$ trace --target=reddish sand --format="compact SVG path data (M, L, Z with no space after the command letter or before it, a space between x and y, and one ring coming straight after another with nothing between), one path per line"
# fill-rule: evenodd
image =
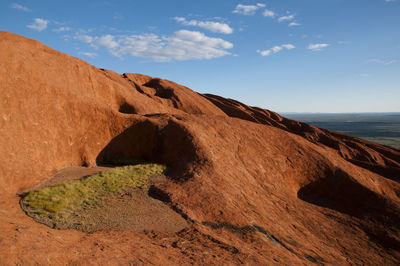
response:
M20 264L161 264L246 264L291 265L334 264L397 265L400 260L400 151L343 134L328 131L282 117L270 111L245 105L236 101L212 95L202 95L173 82L137 74L119 74L112 71L99 69L80 60L58 52L36 41L5 32L0 32L0 194L0 262L7 265ZM95 166L112 158L133 158L166 164L172 169L169 181L159 186L159 196L194 225L178 233L114 231L100 231L89 234L72 230L55 230L35 222L21 211L17 194L36 186L62 168L82 165Z

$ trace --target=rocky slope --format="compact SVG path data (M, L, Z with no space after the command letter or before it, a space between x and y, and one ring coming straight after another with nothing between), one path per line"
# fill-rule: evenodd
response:
M173 82L138 74L123 74L96 68L79 59L58 52L36 41L5 32L0 32L0 194L0 261L5 265L22 264L164 264L284 264L288 265L337 264L397 265L400 260L400 151L343 134L332 132L288 119L270 111L245 105L236 101L212 95L202 95ZM19 205L19 194L43 182L59 169L70 166L96 166L111 158L136 158L166 164L172 169L168 181L156 189L159 197L191 223L191 227L177 233L110 231L97 231L89 234L72 230L55 230L35 222L23 213Z

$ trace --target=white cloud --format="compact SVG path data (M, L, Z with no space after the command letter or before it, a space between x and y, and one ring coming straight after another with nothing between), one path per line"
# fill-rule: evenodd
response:
M294 15L289 15L285 16L282 16L278 18L279 23L280 22L293 20L294 19Z
M99 37L94 37L87 35L75 35L74 38L75 39L82 41L82 42L90 44L93 48L97 49L99 47L97 46L102 46L108 49L112 49L117 47L120 44L114 39L116 38L112 35L108 34L107 35L103 35Z
M33 23L27 25L27 27L33 30L40 31L38 32L42 31L46 29L49 22L48 20L43 19L39 18L35 18Z
M271 51L269 50L257 50L257 53L259 53L263 56L266 56L270 55Z
M178 22L184 25L189 26L197 26L211 31L225 34L229 34L233 33L233 29L227 24L218 22L207 21L189 20L184 19L186 18L180 17L175 17L174 19Z
M276 13L275 15L275 12L271 11L272 10L265 9L263 13L263 16L270 17L272 18L275 17Z
M96 57L98 55L96 53L86 52L79 52L79 55L82 55L92 58L92 59Z
M299 26L302 25L297 22L292 22L288 25L290 27L295 26Z
M182 23L186 22L186 19L183 17L174 17L174 21L175 20L178 22L182 22Z
M307 49L314 51L320 51L329 46L331 45L324 43L319 43L317 44L309 44L308 48Z
M280 46L275 46L271 48L272 52L276 53L282 50L284 48Z
M391 60L386 62L385 61L384 65L389 65L393 64L397 62L397 60Z
M86 35L76 36L74 38L90 44L94 47L97 45L105 46L113 55L120 57L127 55L135 57L150 58L159 62L163 62L175 60L179 61L199 59L210 59L232 54L226 50L233 48L233 44L220 38L215 38L209 37L202 33L196 31L180 30L169 36L159 36L155 34L132 35L115 37L111 35L106 35L99 37L93 37Z
M30 12L31 10L29 8L16 3L12 3L11 6L11 8L17 9L18 10L26 12Z
M286 49L290 50L295 48L295 46L291 44L284 44L280 46Z
M260 3L255 4L257 5L246 5L238 4L234 10L231 12L234 13L246 15L254 15L257 10L266 6L267 5Z
M91 43L96 39L88 35L77 35L73 37L75 38L73 39L76 39L86 43Z
M271 54L271 52L276 53L277 53L283 50L284 49L291 50L295 48L295 46L291 44L283 44L279 46L275 46L267 50L257 50L256 52L262 55L263 56L267 56Z
M54 29L51 31L58 32L70 31L72 29L69 27L60 27L56 29Z
M385 0L385 2L395 2L397 0Z
M97 44L101 46L105 47L109 49L112 49L118 46L118 41L117 43L114 39L114 36L107 34L109 35L104 35L97 39L96 40Z
M375 59L371 59L367 62L369 62L382 65L387 66L393 64L397 62L397 60L387 60Z

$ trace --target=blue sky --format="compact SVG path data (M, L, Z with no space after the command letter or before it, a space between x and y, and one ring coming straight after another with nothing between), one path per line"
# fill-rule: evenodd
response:
M225 1L158 0L136 1L108 0L88 1L28 0L12 1L2 0L0 4L0 30L8 31L38 40L57 50L82 59L100 68L110 69L122 73L140 73L171 80L203 93L211 93L239 100L250 105L258 106L280 112L400 112L400 0L311 0Z

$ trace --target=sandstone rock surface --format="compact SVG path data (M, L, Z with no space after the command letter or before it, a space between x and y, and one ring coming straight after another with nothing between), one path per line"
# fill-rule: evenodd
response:
M332 132L285 118L273 112L214 95L202 95L173 82L138 74L119 74L113 71L99 69L81 60L56 51L37 41L6 32L0 32L0 262L5 265L24 264L128 264L132 265L151 264L250 264L287 265L334 264L397 265L400 260L400 151L343 134ZM192 227L176 233L113 231L107 230L88 234L72 230L55 230L33 221L20 208L18 194L40 184L58 170L70 166L95 166L115 157L140 159L166 164L172 169L168 181L158 188L162 193L162 198L191 223Z

